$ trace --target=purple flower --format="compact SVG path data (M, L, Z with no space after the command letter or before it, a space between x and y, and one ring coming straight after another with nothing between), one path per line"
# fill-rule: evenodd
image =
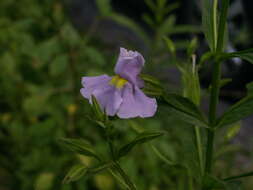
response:
M120 48L120 54L116 66L114 70L116 74L115 76L111 77L107 75L103 75L94 77L82 77L82 84L84 88L81 89L81 94L91 102L91 96L94 95L101 107L106 113L107 115L112 116L116 115L121 118L146 117L150 117L154 115L156 111L157 107L156 99L147 97L140 89L140 88L144 87L144 82L138 76L141 71L145 61L142 55L136 51L129 51L123 48Z

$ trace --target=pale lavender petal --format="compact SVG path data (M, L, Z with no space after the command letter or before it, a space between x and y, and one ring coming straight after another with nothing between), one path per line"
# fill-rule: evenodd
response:
M106 86L108 85L111 79L112 78L107 75L100 75L102 76L90 77L82 77L82 84L84 88L83 87L80 91L83 96L88 99L91 99L91 95L92 95L94 90L101 87Z
M118 110L122 102L122 96L121 98L122 93L120 89L118 89L113 86L108 84L108 85L103 86L98 88L93 91L93 94L96 98L102 109L103 110L105 111L107 115L114 116Z
M122 95L123 100L117 113L117 115L121 118L127 118L140 117L144 118L147 117L151 117L155 114L157 107L156 99L147 97L137 86L132 86L132 85L128 83L125 87L123 91L123 97Z
M115 67L115 73L126 79L130 82L136 85L138 85L138 76L141 71L145 61L142 55L136 51L129 51L123 48L120 48L120 54L117 63Z

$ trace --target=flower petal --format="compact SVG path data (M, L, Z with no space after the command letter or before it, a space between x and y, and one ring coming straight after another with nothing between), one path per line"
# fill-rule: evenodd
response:
M122 93L120 89L115 88L115 87L108 84L108 85L101 86L93 91L93 94L96 98L102 109L103 110L105 111L107 115L114 116L118 110L122 102L122 98L121 95Z
M102 76L90 77L82 77L82 84L84 88L83 87L80 91L84 98L91 99L91 95L92 95L94 90L98 88L102 87L108 84L110 84L109 83L111 79L112 78L107 75L100 75Z
M148 117L152 117L155 113L157 109L157 106L156 99L147 97L137 86L132 86L132 85L128 83L125 87L123 93L123 97L122 95L123 100L121 105L117 114L120 118L129 118L138 117L138 116L143 118Z
M115 67L115 73L119 75L123 78L124 78L133 84L138 85L138 74L140 73L145 61L143 57L139 52L135 51L129 51L123 48L120 48L120 54L117 63Z

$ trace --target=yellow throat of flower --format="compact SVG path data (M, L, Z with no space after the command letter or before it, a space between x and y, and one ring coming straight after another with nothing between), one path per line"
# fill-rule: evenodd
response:
M123 78L118 75L114 76L113 76L110 82L110 84L116 87L116 88L121 89L123 86L124 88L124 86L128 81L127 80Z

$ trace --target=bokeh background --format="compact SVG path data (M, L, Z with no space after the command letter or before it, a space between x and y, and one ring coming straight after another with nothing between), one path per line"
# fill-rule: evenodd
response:
M82 162L89 166L93 165L95 161L90 158L74 154L61 147L58 141L61 137L84 138L89 141L101 154L106 154L107 148L102 131L88 119L91 110L87 101L81 97L79 91L81 87L81 77L99 75L104 73L113 74L113 68L116 62L120 47L136 50L142 53L146 60L145 72L159 78L170 92L182 93L181 76L179 71L175 66L177 62L188 64L187 49L192 39L198 39L197 58L208 49L201 27L201 0L129 0L125 1L115 0L18 0L0 0L0 190L110 190L117 190L121 188L109 173L103 172L92 177L68 184L62 184L62 179L73 163ZM161 129L168 132L165 136L152 143L160 150L170 163L166 162L155 155L149 145L142 145L133 150L130 155L122 160L123 167L140 190L163 190L167 189L184 190L189 189L195 175L197 164L197 156L194 150L193 130L179 119L167 113L165 108L161 107L154 118L144 120L139 118L125 121L117 121L117 144L121 145L134 137L139 128L152 129ZM252 161L253 137L253 116L232 127L224 129L217 138L215 161L215 172L220 177L226 177L230 174L236 174L253 169ZM235 0L231 2L228 22L229 35L227 51L234 51L253 47L253 13L251 9L253 5L252 0ZM234 59L223 64L222 73L224 78L232 78L232 82L222 88L220 98L219 113L223 112L226 108L245 95L245 85L253 79L253 66L239 59ZM208 87L210 82L211 64L207 64L200 70L200 75L202 90L202 110L206 113L208 102ZM177 55L176 60L171 56L164 42L164 36L170 38L175 44ZM243 180L243 189L249 190L253 189L253 178L248 177ZM186 171L176 164L181 163L187 167Z

